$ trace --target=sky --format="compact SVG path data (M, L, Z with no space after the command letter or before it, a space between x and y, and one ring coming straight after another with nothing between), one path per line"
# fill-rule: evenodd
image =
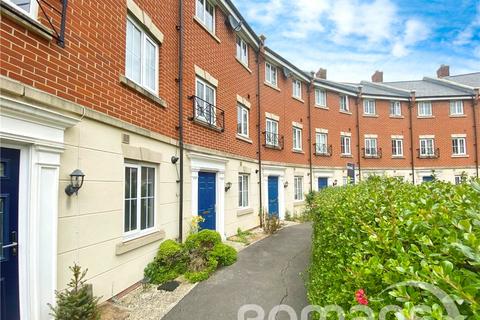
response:
M442 63L450 66L450 74L460 74L480 71L480 0L275 0L232 0L247 21L258 35L262 34L266 35L266 45L304 71L316 71L321 67L327 69L327 78L335 81L356 82L369 79L376 70L384 71L384 81L414 80L436 75L436 71Z

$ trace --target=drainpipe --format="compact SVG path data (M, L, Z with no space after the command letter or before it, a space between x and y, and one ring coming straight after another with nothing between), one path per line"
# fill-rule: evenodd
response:
M178 117L179 117L178 122L179 146L180 152L179 159L180 173L179 182L180 186L179 199L179 242L183 242L183 213L184 191L184 158L183 113L183 72L184 64L183 66L184 36L184 23L183 4L183 0L179 0L179 23L176 28L179 33L179 45L178 58L179 64L177 81L179 90L178 97L179 104Z
M360 115L359 117L360 111L360 102L362 98L362 86L359 86L355 104L356 104L356 122L357 142L357 152L358 166L359 178L359 182L362 181L361 161L360 138Z
M411 91L411 96L409 100L409 106L408 104L409 112L409 126L410 142L411 170L412 178L412 182L415 186L415 174L414 153L414 148L413 127L413 110L415 103L416 97L416 93L415 91Z
M258 170L259 192L259 202L260 212L259 210L260 218L260 227L263 227L263 210L262 187L262 164L261 153L262 149L261 136L261 110L260 87L261 89L260 80L260 51L263 45L261 41L260 46L256 52L257 76L257 136L257 142Z
M307 88L308 100L307 102L308 106L308 125L309 127L308 132L309 136L308 140L309 150L309 162L310 182L310 194L313 190L313 178L312 147L312 128L311 107L311 94L313 86L313 80L314 82L313 74L310 82Z
M478 143L477 112L480 92L480 88L476 88L475 91L475 95L472 100L472 105L473 117L474 127L473 125L474 130L474 134L475 154L476 177L477 178L479 178L479 164Z

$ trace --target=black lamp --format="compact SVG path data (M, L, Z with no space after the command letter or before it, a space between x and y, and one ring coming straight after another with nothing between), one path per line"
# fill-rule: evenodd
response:
M288 181L285 181L284 184L284 188L287 188L289 184Z
M227 182L225 188L226 193L230 188L231 188L232 184L231 182Z
M74 194L78 194L78 190L82 187L84 180L85 175L84 174L80 169L75 169L70 175L71 182L65 189L66 195L70 196Z

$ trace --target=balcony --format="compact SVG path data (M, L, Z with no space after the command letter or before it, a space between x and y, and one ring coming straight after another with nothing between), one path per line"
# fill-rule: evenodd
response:
M264 131L263 133L265 136L265 143L263 146L267 148L279 150L283 150L284 148L284 137L278 134Z
M190 98L193 102L193 116L188 119L198 124L209 128L219 132L225 132L225 112L221 109L210 103L196 96L191 96Z
M315 151L315 153L313 153L317 156L324 157L331 157L333 153L333 146L331 145L324 145L326 144L319 145L315 143L314 145Z
M382 158L382 148L362 148L362 152L364 160L365 159L378 159Z
M438 159L440 156L440 149L438 148L432 149L434 150L430 149L426 148L428 149L417 149L417 157L420 159Z

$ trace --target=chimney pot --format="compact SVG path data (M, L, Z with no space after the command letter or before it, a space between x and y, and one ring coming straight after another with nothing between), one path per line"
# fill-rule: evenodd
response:
M443 78L449 76L450 74L449 66L447 65L443 65L443 63L437 71L437 77L439 78Z
M327 79L327 70L322 68L320 68L315 75L317 77L315 78L323 79Z
M372 76L372 82L378 83L382 83L383 81L383 71L379 71L377 70Z

